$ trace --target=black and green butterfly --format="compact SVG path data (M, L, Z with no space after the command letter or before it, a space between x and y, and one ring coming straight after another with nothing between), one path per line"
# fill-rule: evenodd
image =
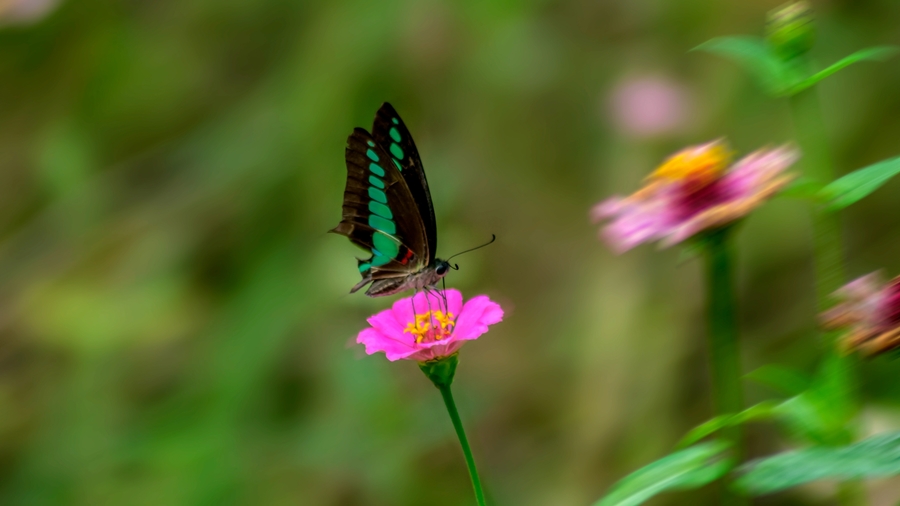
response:
M437 235L433 206L423 167L411 135L395 110L389 103L384 103L376 114L371 133L357 127L349 137L345 155L348 174L344 196L342 221L331 231L348 237L352 242L372 254L369 259L358 259L358 267L363 279L351 289L351 294L372 282L365 294L371 297L385 296L411 289L426 289L433 286L449 272L450 264L446 261L435 258Z

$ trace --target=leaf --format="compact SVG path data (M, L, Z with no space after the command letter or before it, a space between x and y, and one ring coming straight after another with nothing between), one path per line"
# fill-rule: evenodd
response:
M594 506L635 506L641 504L659 493L669 490L681 490L697 488L716 480L733 468L734 462L724 454L730 447L729 443L721 441L700 444L671 454L632 473L615 484L606 496L594 504Z
M822 196L823 185L819 182L810 178L801 176L795 179L783 189L778 192L778 196L783 197L816 202L821 202Z
M768 418L772 417L777 406L776 402L766 401L750 407L739 413L722 415L716 417L696 427L687 434L678 444L679 448L688 446L695 443L704 438L707 437L724 428L742 424L751 421Z
M790 78L791 70L771 50L768 44L762 38L743 36L731 36L714 38L694 48L693 50L700 50L728 57L734 60L743 66L755 76L764 90L773 95L782 95L796 80Z
M817 444L827 444L829 440L829 428L825 420L824 410L828 408L820 404L812 393L809 391L784 401L775 410L777 416L795 436L805 441Z
M789 395L797 395L801 393L809 387L811 383L811 379L807 377L802 373L793 369L777 365L765 365L757 369L746 375L747 378L757 383L767 386L784 394Z
M839 447L827 447L819 446L780 454L752 462L744 467L749 470L735 483L739 488L754 495L771 493L821 479L851 480L856 479L886 477L900 474L900 431L878 435L849 446Z
M894 46L879 46L858 51L842 59L823 70L805 79L791 87L787 94L792 95L812 86L827 77L852 64L863 61L883 61L895 55L900 49Z
M851 425L856 413L856 408L846 387L846 365L837 355L827 359L818 369L813 378L808 378L804 375L791 369L778 366L765 366L750 374L756 380L771 384L795 395L773 408L772 413L797 438L809 443L835 446L847 444L852 440Z
M862 199L880 187L900 172L900 157L880 161L867 167L851 172L832 182L821 191L825 200L829 201L828 209L833 211L842 209Z

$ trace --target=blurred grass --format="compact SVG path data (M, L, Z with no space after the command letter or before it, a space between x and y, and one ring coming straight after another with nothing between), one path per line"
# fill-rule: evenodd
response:
M778 2L516 2L208 0L167 1L68 0L35 24L0 27L0 429L0 503L14 505L304 504L317 505L455 505L472 503L465 469L438 395L412 363L390 364L351 343L368 315L390 302L345 295L357 277L348 241L324 233L338 222L344 181L343 146L354 125L367 127L382 100L395 104L414 134L431 182L444 256L498 234L497 244L464 257L448 281L468 294L488 293L509 309L507 320L464 351L455 390L486 485L497 504L587 504L623 474L667 452L687 429L709 416L697 265L647 248L615 258L597 240L586 211L598 199L630 190L664 156L683 145L728 135L738 152L792 139L784 104L768 100L734 65L686 51L714 35L760 32L764 13ZM742 309L747 369L772 361L811 370L820 353L815 337L807 224L802 205L781 199L751 217L740 232ZM853 68L826 81L822 90L838 165L843 172L897 154L900 70L890 63ZM623 79L658 74L680 83L689 93L689 115L679 129L645 139L620 129L608 108L609 94ZM822 2L817 57L828 62L867 45L900 43L896 2ZM895 181L846 213L852 274L879 268L899 272ZM885 359L866 364L869 421L876 427L897 414L900 397L894 363ZM754 429L752 452L763 455L780 444L767 427ZM776 495L764 504L812 504L816 490ZM703 491L660 498L655 504L703 504L711 499ZM751 386L756 399L769 393Z

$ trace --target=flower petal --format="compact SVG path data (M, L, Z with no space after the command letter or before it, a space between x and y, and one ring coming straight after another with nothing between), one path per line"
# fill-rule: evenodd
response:
M391 309L397 322L405 327L406 324L415 322L415 314L414 307L426 307L423 299L417 300L413 297L405 297L394 302Z
M727 189L729 197L734 199L747 198L758 193L767 186L769 181L777 177L799 158L799 151L787 146L772 150L759 150L748 155L736 162L733 168L722 177L722 186Z
M398 321L393 310L389 309L380 312L372 316L367 319L368 323L376 330L384 335L406 343L411 344L414 340L413 336L408 333L404 333L406 326L406 322Z
M444 310L448 311L454 315L454 318L459 315L463 307L463 299L462 295L458 290L452 289L448 289L444 292L447 299L447 305L448 307Z
M502 308L496 303L490 300L487 296L481 295L471 299L464 305L456 322L451 340L470 340L478 338L479 336L488 331L488 326L500 322L504 314Z
M419 350L415 347L383 334L374 328L368 328L363 330L358 334L357 343L364 344L367 354L371 355L378 352L384 352L389 361L394 361L406 358L416 353Z
M635 202L628 205L621 206L618 215L602 230L602 237L616 253L622 253L642 243L652 241L662 236L669 228L668 224L671 220L667 213L668 207L664 202L654 203Z

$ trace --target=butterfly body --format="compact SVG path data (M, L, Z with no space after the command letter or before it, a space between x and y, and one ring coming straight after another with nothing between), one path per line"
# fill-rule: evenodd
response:
M348 174L344 196L342 221L331 231L345 236L372 255L366 259L358 259L358 269L363 279L352 288L351 294L371 283L365 294L372 297L391 295L410 289L423 289L435 285L449 270L449 263L435 258L437 239L434 213L427 181L417 149L407 128L391 105L385 102L377 112L371 133L357 127L349 137L345 157Z
M371 297L386 296L403 292L409 289L421 290L435 286L446 274L449 270L449 263L436 259L435 263L420 270L403 277L393 277L374 280L365 278L351 289L351 293L356 292L370 282L372 283L365 293Z

